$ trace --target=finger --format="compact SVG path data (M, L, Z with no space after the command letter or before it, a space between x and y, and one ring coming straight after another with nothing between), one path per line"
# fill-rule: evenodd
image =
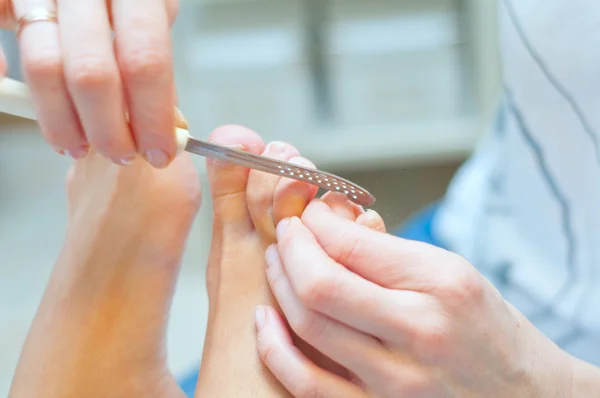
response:
M167 0L166 3L166 9L169 22L170 27L174 24L178 14L179 5L179 1L177 0Z
M211 159L207 159L207 165L213 205L214 221L219 229L227 229L227 235L233 238L243 236L254 229L247 207L246 197L249 169L224 162ZM260 136L254 132L241 126L230 125L218 128L210 135L209 140L216 143L227 145L241 145L246 152L258 154L264 150L264 144Z
M284 270L275 245L271 245L267 250L267 278L275 297L291 327L298 336L322 353L358 376L367 383L373 382L377 377L378 371L388 363L388 353L378 340L359 331L348 327L315 311L306 308L295 292ZM348 347L353 347L349 351Z
M281 178L275 190L274 198L273 215L275 223L273 223L273 233L276 224L283 219L295 216L300 216L308 204L316 195L318 191L318 187L304 182L285 178ZM293 157L288 162L308 168L315 168L314 164L308 160L302 157Z
M127 165L133 162L137 154L135 144L125 117L126 110L124 105L121 78L113 51L110 26L104 0L60 0L59 4L61 43L64 55L65 71L68 86L88 141L97 151L117 164Z
M63 64L57 23L46 21L39 21L24 26L20 32L19 39L24 75L30 89L40 127L45 140L59 153L67 153L77 159L84 157L88 151L88 144L64 79ZM54 0L32 0L27 2L13 1L15 15L18 20L36 9L55 10Z
M303 305L309 309L327 316L362 332L395 342L401 330L411 329L422 316L422 309L431 305L431 298L422 293L406 290L392 290L373 283L348 270L328 256L311 233L298 218L281 221L277 228L278 252L291 285ZM354 226L353 221L343 220ZM367 230L363 226L356 226ZM334 233L340 234L341 230Z
M112 7L116 37L118 61L123 79L133 134L139 152L155 167L166 167L176 154L176 141L173 127L175 122L175 95L170 38L169 20L164 0L146 0L142 7L137 0L113 0Z
M348 269L366 279L385 287L419 291L431 286L432 280L436 278L446 278L447 272L440 272L438 264L444 264L444 271L450 271L456 256L444 250L422 243L399 238L370 229L358 224L337 216L326 203L316 200L310 203L302 216L302 222L312 233L328 256Z
M362 225L372 230L385 233L386 232L386 228L385 224L383 220L379 214L373 210L369 209L364 213L358 216L356 220L356 224Z
M271 243L275 241L275 222L273 216L273 210L275 191L281 178L280 176L270 174L255 170L251 170L249 175L247 192L248 208L254 224L262 239L267 242ZM262 155L271 158L284 161L287 161L299 154L298 150L289 144L283 142L275 141L267 145Z
M4 52L2 48L0 46L0 75L2 78L6 77L8 70L8 65L6 57Z
M348 220L355 221L358 216L364 212L364 210L361 206L349 201L349 200L345 194L338 192L327 192L322 198L323 202L327 204L332 210L336 214Z
M352 398L365 397L364 392L350 382L318 367L305 356L294 346L290 335L280 315L270 307L259 307L256 311L257 335L257 346L260 358L275 377L294 397L345 397Z
M169 26L173 26L177 17L179 6L179 0L167 0L165 4L169 23ZM105 0L106 6L109 16L111 27L114 28L111 4L113 0Z

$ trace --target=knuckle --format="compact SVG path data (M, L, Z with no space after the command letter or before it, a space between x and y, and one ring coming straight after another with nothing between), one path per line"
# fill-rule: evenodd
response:
M271 344L261 344L259 350L259 358L260 356L262 362L269 368L271 368L274 364L274 355L276 355L275 350L276 348Z
M24 57L24 65L25 73L32 79L37 80L53 78L63 74L63 62L58 54L49 54L39 53L37 54L31 54Z
M97 58L88 58L82 57L71 66L67 77L69 85L73 88L77 90L91 91L104 90L108 87L113 86L118 80L118 75L114 67L108 61Z
M465 307L472 308L473 305L478 303L482 300L484 293L484 284L481 276L469 267L462 267L456 272L451 275L446 282L440 284L437 290L439 291L444 300L445 305L451 308L461 308Z
M301 302L307 307L311 309L322 308L330 304L333 299L335 299L336 293L339 289L337 282L328 276L320 275L300 286L298 290L298 295Z
M163 74L168 73L170 66L169 57L164 52L155 50L146 49L144 50L131 51L131 54L125 57L122 62L122 70L124 75L129 79L144 79L142 80L154 79Z
M305 380L301 383L299 383L296 392L295 396L299 398L325 398L324 392L322 392L317 383L312 379Z
M330 249L334 249L337 248L337 253L333 254L332 258L336 258L339 263L344 264L355 261L361 261L357 258L362 240L355 234L347 233L343 233L340 237L339 242L343 242L343 244L337 245L331 245Z

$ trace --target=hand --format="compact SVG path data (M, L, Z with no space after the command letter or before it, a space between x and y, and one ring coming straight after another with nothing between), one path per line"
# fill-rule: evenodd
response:
M153 0L142 2L119 0L98 0L90 1L68 0L0 0L0 27L11 29L19 19L37 9L55 12L59 15L58 23L42 21L26 24L20 32L19 39L25 77L31 90L43 136L56 151L80 159L86 155L90 146L117 164L131 164L139 152L155 167L163 167L170 163L176 153L176 143L173 130L177 111L173 109L176 101L171 55L170 28L176 17L178 5L177 0ZM113 28L115 35L114 43L111 35Z
M277 228L278 243L267 250L267 279L291 329L322 353L349 370L353 377L344 380L316 366L294 348L284 321L275 310L268 308L257 319L259 351L264 362L273 373L295 396L360 397L565 397L571 394L572 372L569 357L540 333L515 309L503 300L498 291L460 256L425 244L404 240L368 229L336 215L326 203L315 199L300 217L282 221Z
M305 183L209 159L208 168L214 214L214 222L207 276L207 283L209 302L209 314L203 359L195 396L202 397L245 397L249 396L276 397L287 396L285 390L262 365L258 357L253 314L256 306L276 305L265 276L265 248L276 241L275 226L281 219L301 215L307 205L317 193L317 187ZM211 137L215 142L227 145L242 144L245 151L309 167L314 167L310 161L301 157L297 149L286 143L273 142L266 146L256 133L238 126L226 126L216 130ZM350 204L344 196L327 194L324 199L339 213L370 227L382 228L381 219L372 212L365 212L358 206ZM335 374L345 372L340 366L294 337L297 345L314 362Z

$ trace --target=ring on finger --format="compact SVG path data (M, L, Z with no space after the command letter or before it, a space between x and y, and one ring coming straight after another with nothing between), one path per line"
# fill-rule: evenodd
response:
M16 31L17 37L19 36L24 27L36 22L49 22L58 23L58 16L55 12L43 7L38 7L33 9L18 19L15 29Z

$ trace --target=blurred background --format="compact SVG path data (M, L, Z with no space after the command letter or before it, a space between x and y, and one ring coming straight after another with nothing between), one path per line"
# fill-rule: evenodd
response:
M249 126L268 140L289 141L320 168L342 175L368 188L377 198L376 207L392 231L419 209L442 197L452 175L473 149L490 120L500 86L496 37L496 5L494 0L181 0L180 16L174 30L175 61L180 107L190 122L192 134L205 138L218 125L234 123ZM66 212L64 177L70 162L46 147L33 123L1 115L0 126L0 396L7 392L17 359L64 235ZM170 365L177 374L184 376L199 363L207 315L204 270L211 230L210 202L207 196L190 238L171 318L168 344ZM2 31L2 43L10 63L10 77L20 78L18 51L13 33ZM203 174L203 158L195 161Z

